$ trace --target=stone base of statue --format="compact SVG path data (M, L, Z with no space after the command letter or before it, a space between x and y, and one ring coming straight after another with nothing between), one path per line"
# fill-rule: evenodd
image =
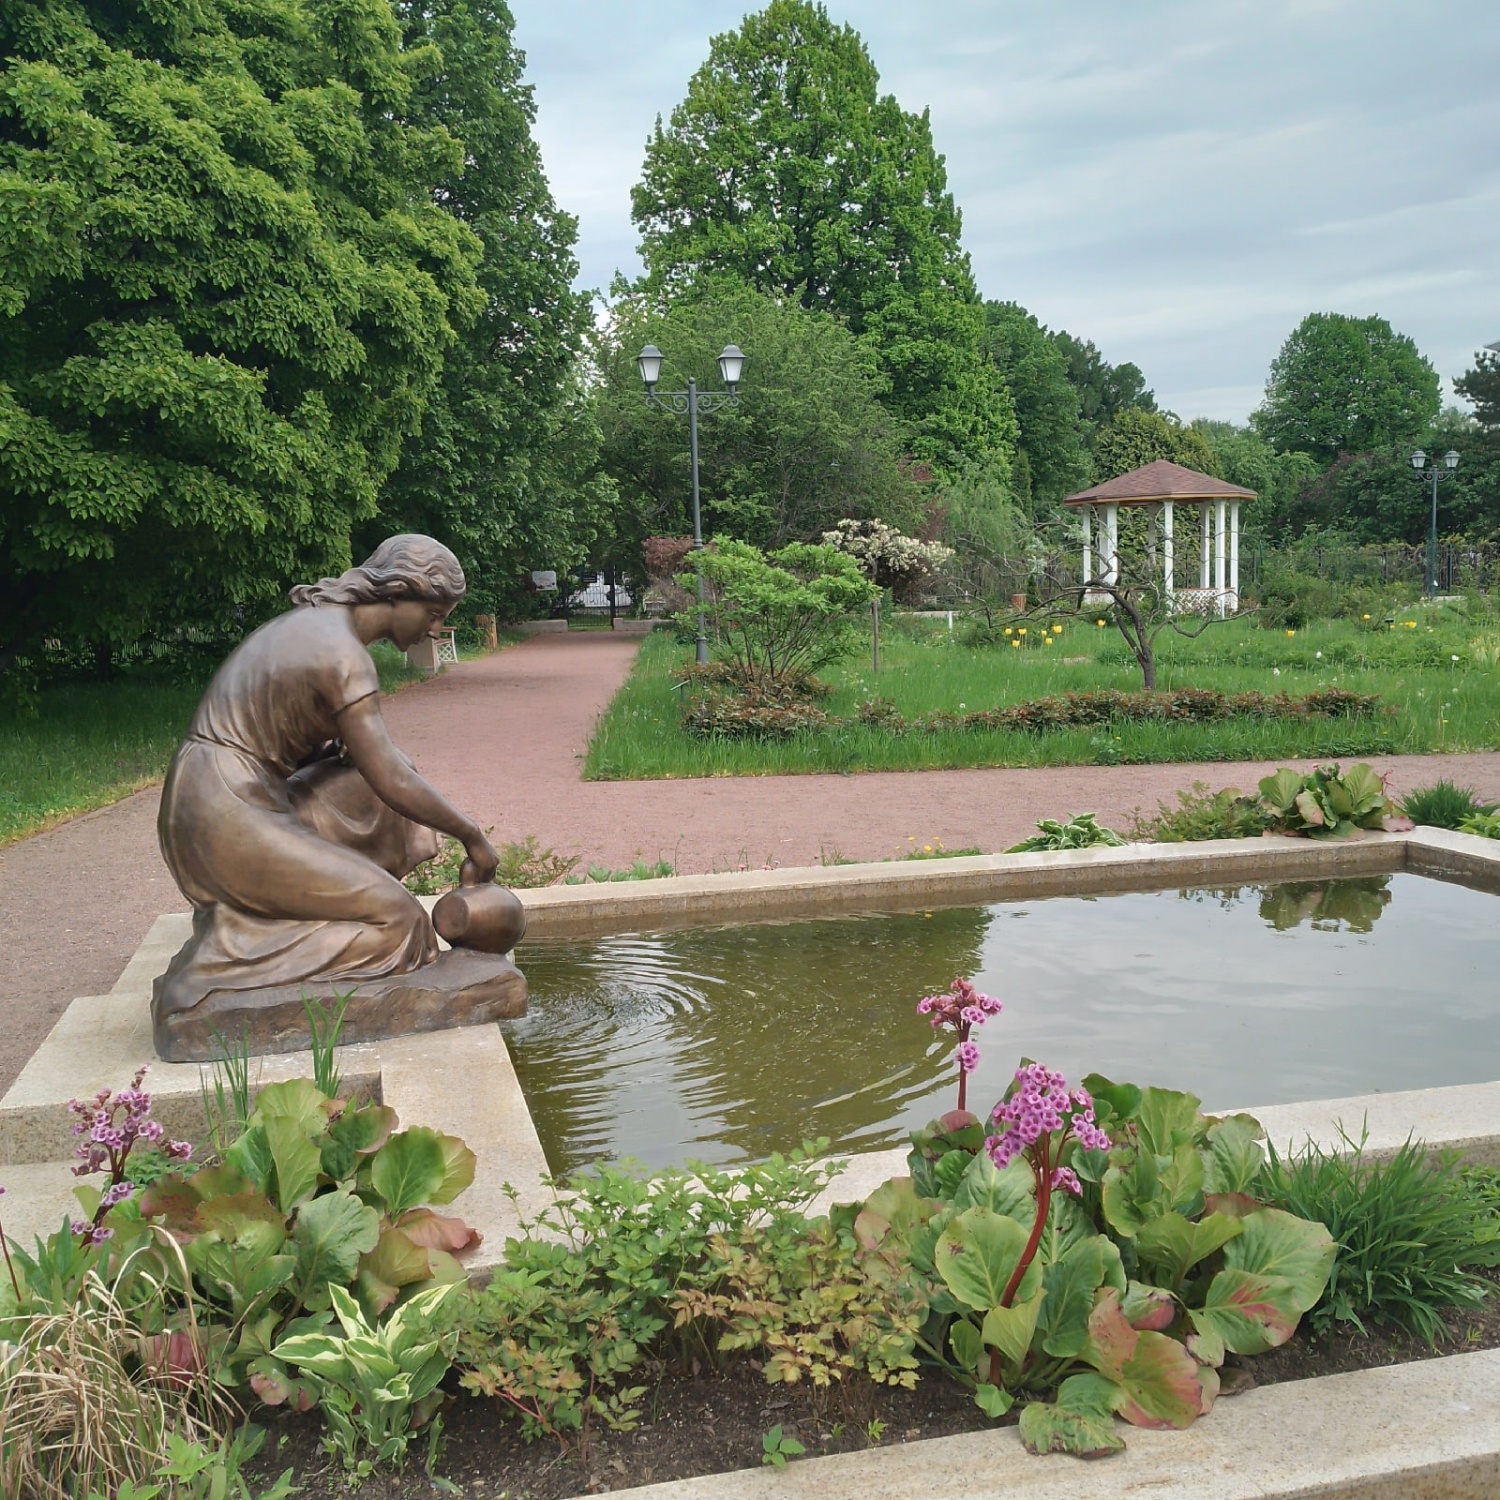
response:
M158 1056L169 1062L206 1062L222 1056L226 1048L245 1047L250 1055L305 1050L309 1045L309 1019L304 1001L310 998L335 1011L348 995L338 1040L343 1045L499 1021L527 1013L527 986L523 974L505 957L465 948L451 948L429 964L408 973L355 983L312 982L254 990L215 990L193 1007L164 1014L153 1005L153 1039Z

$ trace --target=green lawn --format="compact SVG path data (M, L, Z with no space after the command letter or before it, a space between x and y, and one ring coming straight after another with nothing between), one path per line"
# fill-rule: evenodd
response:
M1159 686L1302 693L1333 685L1379 696L1395 713L1362 720L1279 720L1246 718L1206 724L1130 724L1043 733L962 730L900 734L847 723L783 741L695 740L679 728L679 697L668 672L691 659L691 648L660 632L645 641L633 673L604 715L588 749L584 775L593 780L800 772L1255 759L1301 760L1374 754L1485 750L1500 747L1500 627L1487 618L1418 608L1397 616L1395 626L1319 623L1290 636L1241 619L1212 627L1195 641L1167 635L1158 641ZM904 715L1002 706L1072 690L1140 687L1140 672L1117 633L1090 620L1069 622L1046 648L1034 643L1048 626L1032 620L1023 646L969 647L942 625L912 626L883 638L881 672L872 673L868 658L852 658L826 676L834 691L824 706L831 715L852 716L862 700L877 695L891 699Z
M74 683L44 689L35 718L0 718L0 845L43 829L66 818L110 803L160 779L185 730L204 686L200 681L181 682L128 672L111 681ZM423 675L408 668L401 654L381 644L374 651L384 690L390 691Z

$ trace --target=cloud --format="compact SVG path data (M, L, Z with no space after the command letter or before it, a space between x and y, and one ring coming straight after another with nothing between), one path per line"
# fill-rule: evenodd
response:
M1411 336L1446 377L1463 371L1479 345L1500 337L1500 279L1493 274L1500 218L1500 94L1493 85L1500 45L1500 8L1491 0L1434 0L1417 11L1405 0L1134 0L1072 0L1066 7L951 0L938 7L897 0L832 0L830 12L860 30L888 89L910 110L929 109L982 293L1023 302L1046 323L1093 339L1110 359L1140 364L1163 404L1183 413L1242 419L1258 397L1271 357L1307 311L1378 312ZM616 269L638 270L628 200L654 120L678 104L714 33L739 26L741 1L511 0L538 103L538 137L557 200L580 218L581 283L603 287Z

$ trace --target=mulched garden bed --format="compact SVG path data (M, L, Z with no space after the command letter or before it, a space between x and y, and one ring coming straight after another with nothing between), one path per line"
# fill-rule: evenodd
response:
M505 1420L498 1402L457 1394L445 1410L446 1443L436 1472L466 1496L514 1500L556 1500L762 1464L763 1434L776 1425L805 1446L807 1457L939 1437L991 1427L965 1390L938 1375L924 1378L914 1392L851 1382L825 1392L767 1384L753 1362L742 1362L725 1374L666 1375L655 1385L636 1432L599 1431L561 1451L555 1442L523 1443L517 1422ZM1481 1309L1456 1311L1448 1321L1448 1336L1434 1348L1403 1334L1342 1332L1320 1340L1301 1333L1279 1349L1251 1360L1228 1358L1244 1388L1500 1347L1500 1296L1492 1296ZM319 1416L263 1412L256 1418L268 1427L268 1440L256 1468L265 1477L292 1466L308 1500L348 1496L341 1474L321 1452ZM438 1492L419 1462L426 1443L419 1436L406 1469L400 1475L376 1474L359 1487L360 1500L428 1500ZM1500 1268L1483 1273L1500 1288Z

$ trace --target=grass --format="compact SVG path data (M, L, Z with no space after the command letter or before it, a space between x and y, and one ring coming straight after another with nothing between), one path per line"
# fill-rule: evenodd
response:
M0 717L0 846L125 797L159 780L188 725L205 683L199 680L171 680L147 674L126 673L111 681L70 683L43 689L38 714L32 718ZM408 667L402 654L380 642L374 652L383 691L390 692L425 675Z
M1289 635L1243 619L1212 628L1194 642L1175 637L1159 641L1158 686L1301 693L1333 685L1379 696L1395 712L1368 720L1239 720L1202 724L1131 724L1044 733L960 730L899 735L878 727L848 722L781 741L695 740L679 728L680 695L667 674L690 659L691 649L662 632L645 639L632 674L603 716L584 760L588 779L635 779L812 772L1204 761L1345 759L1375 754L1477 751L1500 747L1500 679L1492 654L1500 640L1496 626L1451 609L1416 609L1396 616L1396 627L1324 621ZM1112 628L1068 622L1050 647L1033 645L1041 629L1032 621L1026 647L969 647L940 623L883 637L881 672L872 674L867 658L852 658L826 675L834 691L823 705L832 716L852 717L862 700L878 695L891 699L903 715L1001 706L1072 690L1140 687L1140 672Z

